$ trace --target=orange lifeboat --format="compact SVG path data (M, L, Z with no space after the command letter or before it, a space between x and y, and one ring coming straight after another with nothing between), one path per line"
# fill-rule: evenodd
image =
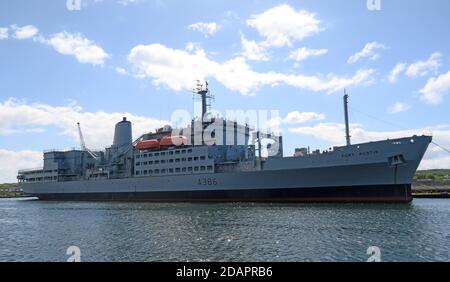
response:
M160 148L160 144L158 140L156 139L152 139L148 140L143 140L138 142L136 146L136 149L141 150L155 149L159 149Z
M161 147L165 147L182 146L188 144L187 139L185 136L166 136L161 139L160 143L159 143Z

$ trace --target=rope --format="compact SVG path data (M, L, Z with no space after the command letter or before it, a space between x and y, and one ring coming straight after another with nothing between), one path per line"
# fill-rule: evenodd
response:
M349 108L350 108L354 111L364 115L368 117L383 123L391 125L391 126L406 130L408 129L406 127L390 122L386 121L371 115L349 106ZM450 154L450 149L443 147L445 146L440 145L434 141L430 142L442 150Z
M361 111L353 107L349 106L349 108L350 108L354 111L364 115L368 117L383 123L388 124L396 128L399 128L405 130L409 130L406 127L402 126L401 125L386 121L386 120L381 119L374 116Z
M432 142L433 144L441 149L446 152L450 154L450 150L440 145L433 141Z

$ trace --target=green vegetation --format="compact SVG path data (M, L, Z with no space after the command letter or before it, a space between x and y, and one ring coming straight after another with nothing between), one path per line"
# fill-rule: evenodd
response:
M414 179L417 180L427 180L446 181L450 181L450 169L437 169L433 170L429 170L417 171L415 176Z
M18 187L18 184L16 183L3 183L5 184L0 184L0 190L5 189L13 189Z
M19 197L25 196L24 195L24 193L16 190L18 188L18 184L16 183L6 183L4 184L0 184L0 198Z

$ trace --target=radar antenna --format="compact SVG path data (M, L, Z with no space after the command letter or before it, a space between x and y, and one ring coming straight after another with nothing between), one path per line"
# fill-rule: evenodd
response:
M203 121L205 117L211 109L212 102L215 98L213 94L209 91L208 86L209 85L207 81L205 81L205 85L204 85L199 81L201 80L197 80L197 82L196 86L193 90L193 97L194 99L199 96L200 96L201 101L202 105L202 115L201 117Z

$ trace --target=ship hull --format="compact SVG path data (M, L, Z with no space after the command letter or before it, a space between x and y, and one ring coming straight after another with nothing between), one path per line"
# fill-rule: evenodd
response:
M344 187L322 187L300 188L255 189L241 190L218 190L196 191L180 191L172 192L168 191L150 192L121 192L113 193L109 192L95 193L51 193L36 195L42 200L65 201L127 201L150 202L260 202L283 203L313 203L317 202L332 203L336 202L340 203L369 202L396 203L408 203L412 201L411 190L411 185L407 184L396 184L394 185L360 186Z
M70 181L62 182L50 182L20 183L20 187L27 193L42 200L123 201L178 202L346 202L394 202L407 203L412 200L411 191L412 179L428 146L432 137L423 136L410 138L373 142L345 147L332 153L300 158L269 158L260 169L251 171L236 171L178 175L135 177L116 179ZM401 155L401 162L393 163L392 156Z

